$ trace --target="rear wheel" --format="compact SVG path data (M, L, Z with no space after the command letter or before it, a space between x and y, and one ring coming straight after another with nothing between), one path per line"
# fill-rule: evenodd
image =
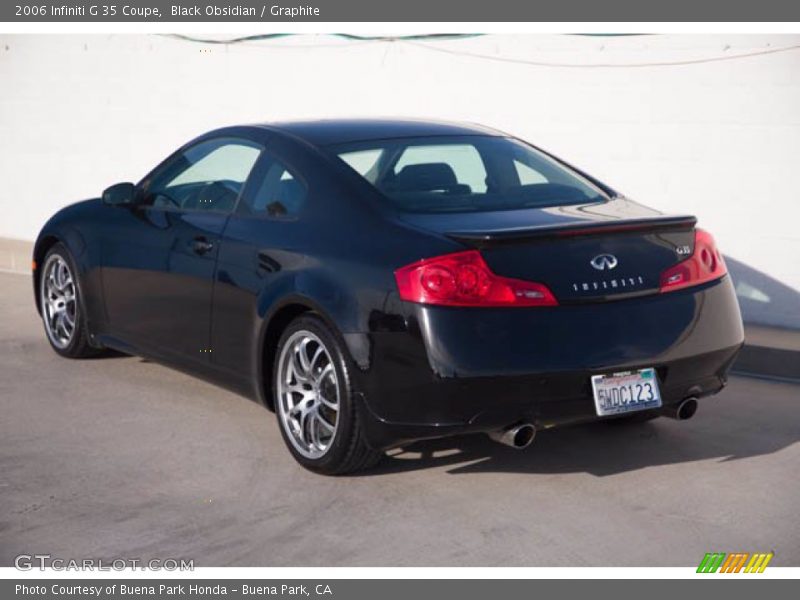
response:
M99 351L90 345L83 302L78 283L74 263L67 249L61 244L56 244L46 254L40 276L39 288L41 312L46 334L51 347L60 355L71 358L84 358L96 355Z
M277 418L285 443L296 460L310 470L325 474L341 474L365 469L377 463L383 454L368 447L364 437L344 349L334 332L317 316L304 315L292 322L279 340L273 372L273 388Z

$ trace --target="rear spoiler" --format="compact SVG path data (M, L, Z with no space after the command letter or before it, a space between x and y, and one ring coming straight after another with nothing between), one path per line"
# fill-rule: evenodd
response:
M449 232L445 234L449 238L464 243L476 246L483 246L528 240L550 239L554 238L599 235L618 233L650 232L671 229L689 229L694 227L697 221L696 217L687 215L636 219L629 219L622 221L576 222L555 226L551 225L513 228L485 231L473 231Z

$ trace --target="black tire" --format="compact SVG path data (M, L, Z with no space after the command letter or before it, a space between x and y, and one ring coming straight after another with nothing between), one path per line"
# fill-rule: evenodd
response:
M55 352L64 357L77 359L97 356L102 350L94 347L89 343L90 336L85 315L84 303L76 266L69 252L61 243L57 243L48 251L41 266L39 283L37 291L46 338ZM56 265L59 260L68 268L72 282L72 297L74 297L74 324L72 332L67 341L58 341L52 331L52 327L48 327L48 310L44 296L47 284L45 280L48 276L51 265Z
M366 441L361 421L356 391L350 375L351 369L345 347L339 336L320 318L312 314L305 314L292 321L280 337L274 359L272 388L276 415L281 434L287 447L297 462L313 472L328 475L339 475L364 470L376 465L383 456L383 452L377 451L369 447ZM321 456L306 456L295 445L304 446L304 440L300 440L288 430L291 426L283 415L292 413L285 408L286 403L279 393L279 381L285 362L290 360L291 348L287 348L287 344L299 343L305 338L315 338L312 343L320 342L327 355L323 357L326 368L329 363L334 371L335 381L331 378L328 383L338 396L334 436ZM324 410L324 406L317 401L319 410ZM306 400L300 400L295 405L301 405ZM318 390L324 384L317 382ZM302 427L304 436L307 427ZM298 397L292 392L292 399ZM314 425L313 418L310 427Z

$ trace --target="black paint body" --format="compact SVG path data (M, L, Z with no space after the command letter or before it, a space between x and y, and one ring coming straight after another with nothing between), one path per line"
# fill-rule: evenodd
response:
M639 367L656 367L665 405L718 392L743 341L741 318L730 279L665 294L658 292L659 273L680 260L673 247L693 243L694 219L668 216L622 197L590 177L611 199L590 205L461 214L410 214L395 211L376 190L325 150L325 146L356 140L411 136L502 135L492 131L444 124L379 121L336 121L235 127L212 132L186 145L216 137L243 138L264 146L264 154L278 157L304 179L309 191L306 205L296 218L269 218L232 213L108 205L95 198L62 209L45 225L37 241L34 258L39 261L56 240L65 244L75 259L93 341L106 346L154 358L248 392L271 407L271 365L281 328L302 311L314 310L338 332L350 355L370 444L380 449L413 439L473 431L486 431L524 420L546 427L596 418L589 376ZM419 259L479 247L488 265L499 275L547 283L560 306L528 308L465 308L417 305L399 300L393 271ZM609 291L588 260L605 251L619 257L619 276L633 282L629 288ZM603 229L629 223L644 225L644 230ZM258 162L246 185L255 185L260 175ZM195 240L203 239L211 248L198 253Z

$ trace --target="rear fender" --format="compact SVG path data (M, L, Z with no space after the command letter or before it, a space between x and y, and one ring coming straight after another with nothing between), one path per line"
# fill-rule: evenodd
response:
M259 331L254 338L256 346L251 353L255 362L251 367L256 376L258 399L269 408L273 408L271 394L271 370L276 340L288 324L283 322L282 316L289 310L293 316L309 311L321 318L341 341L352 364L359 369L367 369L369 365L369 344L367 332L356 330L358 307L356 302L348 299L343 291L321 280L312 280L300 273L271 283L263 289L258 301ZM274 329L276 319L280 319L279 331Z

